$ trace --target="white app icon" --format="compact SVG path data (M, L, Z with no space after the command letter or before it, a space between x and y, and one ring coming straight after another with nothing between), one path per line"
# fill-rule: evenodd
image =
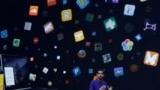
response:
M131 16L133 16L135 11L135 5L127 4L126 4L124 8L124 15Z

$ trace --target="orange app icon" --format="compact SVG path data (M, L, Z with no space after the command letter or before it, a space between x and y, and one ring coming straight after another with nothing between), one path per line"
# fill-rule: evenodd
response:
M150 51L146 51L144 59L144 64L152 66L157 66L159 57L159 53L157 52Z
M53 6L57 4L57 1L55 0L47 0L47 6L50 7L48 6Z
M38 8L40 7L36 6L32 6L32 4L29 9L29 15L32 16L37 16L38 14Z

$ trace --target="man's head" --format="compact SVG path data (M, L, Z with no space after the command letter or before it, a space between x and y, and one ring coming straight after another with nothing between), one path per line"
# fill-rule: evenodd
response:
M100 69L97 71L96 77L97 75L97 79L102 80L104 76L104 70Z

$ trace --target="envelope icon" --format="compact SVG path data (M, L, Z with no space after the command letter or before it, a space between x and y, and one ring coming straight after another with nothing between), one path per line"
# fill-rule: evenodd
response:
M150 51L146 51L144 59L144 64L152 66L157 66L159 57L159 53L157 52Z

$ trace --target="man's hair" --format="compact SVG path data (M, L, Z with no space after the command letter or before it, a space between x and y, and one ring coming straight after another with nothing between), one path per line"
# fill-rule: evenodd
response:
M104 74L105 70L103 69L99 69L98 68L97 73L100 71L102 71Z

